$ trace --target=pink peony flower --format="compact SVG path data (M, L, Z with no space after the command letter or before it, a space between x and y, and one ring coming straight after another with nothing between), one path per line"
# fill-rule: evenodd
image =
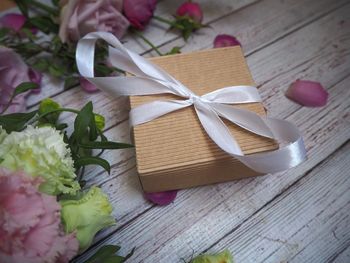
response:
M4 47L0 47L0 58L1 56L0 65L0 80L1 84L0 89L0 113L8 103L16 87L23 82L30 81L31 77L30 69L28 67L23 61L20 56L10 49ZM28 92L16 96L11 105L7 111L7 113L11 113L24 111L26 107L26 96L30 93Z
M18 263L67 262L77 254L79 244L74 234L65 235L61 224L60 213L61 208L55 197L38 192L38 187L41 182L40 178L35 178L28 176L22 172L11 172L5 169L0 169L0 257L2 263Z
M197 23L201 23L203 18L203 13L199 4L198 3L190 2L185 2L178 8L176 14L179 16L187 16Z
M125 15L133 27L134 27L139 30L143 30L153 16L154 11L156 7L157 1L158 0L124 0L123 9L123 11Z
M90 32L99 31L103 31L110 32L120 38L124 35L129 25L128 20L121 14L122 6L122 0L91 0L87 1L83 0L61 0L60 2L61 8L59 36L62 42L77 42L81 37Z
M288 89L286 93L286 97L301 105L311 107L317 107L326 106L328 97L328 92L324 89L320 83L311 81L303 80L296 80Z
M220 34L222 35L217 35L215 39L214 40L214 48L219 48L223 47L236 46L238 45L241 46L240 42L233 36L224 34Z
M174 201L177 195L177 190L171 190L173 191L169 191L150 193L144 193L145 198L153 203L158 204L156 205L164 206L169 204L173 201Z

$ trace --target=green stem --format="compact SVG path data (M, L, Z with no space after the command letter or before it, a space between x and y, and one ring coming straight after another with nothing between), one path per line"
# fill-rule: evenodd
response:
M174 27L181 30L184 30L184 27L181 25L180 25L173 21L171 21L167 19L157 16L153 16L153 18L159 21L169 25L172 27Z
M159 56L163 56L163 55L155 45L140 33L139 31L132 29L132 32L139 37L145 41L152 49L156 51L156 52Z
M55 9L50 7L50 6L44 4L35 0L26 0L28 4L31 4L40 9L46 11L51 14L55 16L59 15L58 14L58 10Z
M78 110L67 108L58 108L60 109L51 110L53 111L46 112L38 116L32 120L29 124L32 124L37 121L49 114L57 112L64 112L64 111L78 114L79 112Z

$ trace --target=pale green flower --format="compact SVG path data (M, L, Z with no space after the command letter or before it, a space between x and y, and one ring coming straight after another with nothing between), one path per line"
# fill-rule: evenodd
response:
M48 194L55 195L63 193L68 194L75 194L80 187L77 181L75 181L76 176L70 152L63 140L63 135L58 131L50 127L45 127L35 128L29 125L26 129L20 132L12 132L3 138L0 147L0 167L4 167L12 171L19 170L23 170L34 177L39 176L45 180L39 187L40 191Z
M0 144L1 144L7 135L6 131L0 126Z
M191 263L234 263L232 255L229 250L226 249L221 252L216 254L205 254L198 256L191 261Z
M116 224L115 219L111 216L112 208L107 197L100 188L92 186L88 192L82 193L70 199L65 199L60 201L61 207L61 217L66 233L76 232L76 236L80 244L80 251L83 251L90 246L97 232L104 228Z

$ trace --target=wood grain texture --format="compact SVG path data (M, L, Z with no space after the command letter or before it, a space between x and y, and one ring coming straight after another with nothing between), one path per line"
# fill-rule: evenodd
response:
M233 251L237 262L255 263L262 262L330 262L340 252L350 246L350 178L349 174L350 166L350 143L347 144L331 156L327 160L297 181L279 196L266 205L245 222L210 249L214 251L227 248Z
M136 245L137 249L130 262L179 262L181 257L189 259L193 252L218 249L229 246L236 255L238 260L248 261L265 259L270 262L280 262L286 259L305 262L315 262L311 257L317 261L350 262L349 242L348 222L349 200L344 191L350 182L343 176L349 169L344 163L348 162L349 145L345 146L321 165L316 167L349 139L350 122L349 118L350 44L349 8L348 1L314 0L213 1L203 1L206 20L212 27L199 31L184 47L184 52L211 47L216 33L227 33L237 36L244 48L254 78L258 84L265 104L271 115L295 122L303 132L309 157L308 161L295 169L286 172L263 177L181 191L174 204L164 208L155 207L143 199L135 168L134 150L109 151L103 156L111 162L113 168L110 177L99 168L88 169L86 177L88 185L99 184L109 195L114 208L113 214L118 220L118 225L101 232L96 239L97 244L77 261L81 262L99 246L105 243L121 244L123 255ZM91 95L74 88L64 92L47 82L43 95L30 97L29 104L33 105L44 97L53 95L63 106L80 107L89 100L93 100L96 111L107 117L106 135L113 140L129 141L127 99L120 97L112 100L101 93ZM330 94L329 104L321 109L303 108L287 100L283 94L288 85L297 78L313 79L321 82ZM144 34L167 52L174 45L183 45L183 41L171 32L164 35L157 22L152 23ZM178 1L162 1L159 5L158 14L172 13ZM127 46L137 52L147 52L147 48L141 42L127 39ZM289 214L300 219L292 222L290 229L285 226ZM325 192L323 198L321 190L334 188L343 190ZM272 221L260 223L260 214ZM72 120L71 116L64 115L64 120ZM259 230L264 236L254 236ZM314 199L319 201L309 206ZM323 248L318 255L318 246ZM296 199L298 205L292 206ZM329 231L337 227L334 233ZM237 253L236 246L241 248ZM307 201L304 196L310 197Z
M262 206L279 194L307 171L324 159L348 139L349 119L349 104L347 98L349 94L347 90L349 57L348 52L344 47L348 46L347 30L338 30L339 22L346 18L349 7L336 11L296 32L268 47L252 55L256 56L256 61L264 61L269 59L268 63L272 65L280 60L279 54L286 52L293 46L297 50L304 50L308 56L286 56L280 70L286 74L278 74L269 81L269 85L273 86L294 80L295 76L303 74L308 77L319 78L327 82L331 96L328 106L322 110L302 108L285 100L283 104L272 98L268 108L275 110L277 117L284 118L289 115L288 119L295 122L304 132L307 147L310 158L308 162L291 171L276 175L231 183L182 191L174 206L165 208L149 208L146 203L141 204L146 212L116 232L108 241L133 245L140 244L141 250L137 252L134 261L138 262L145 258L145 262L150 262L162 259L166 262L176 262L180 255L189 257L194 249L199 252L209 247L215 237L223 236L250 216ZM316 45L331 32L340 31L339 35L332 39L330 50L325 49ZM267 83L260 88L263 94L273 97L282 93L278 88L268 89ZM110 189L116 188L121 177L106 182ZM267 64L258 69L262 78L269 72ZM343 47L341 52L330 52L336 43L341 43ZM329 70L340 57L342 62L337 65L336 70ZM224 219L218 221L219 215L232 216L229 221ZM154 240L158 232L163 234L161 240ZM320 49L324 50L328 56L320 56ZM317 59L317 63L308 63L312 58ZM185 207L196 208L189 211ZM288 71L295 72L288 76ZM117 194L115 189L111 195ZM310 34L316 31L320 34ZM303 38L305 41L296 41ZM129 176L133 177L132 170ZM214 233L209 229L215 229Z

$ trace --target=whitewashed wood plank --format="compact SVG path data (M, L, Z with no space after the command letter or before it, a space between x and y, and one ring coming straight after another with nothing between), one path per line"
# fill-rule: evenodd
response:
M249 219L209 250L213 251L228 247L234 254L237 262L255 263L262 262L330 262L333 257L350 245L350 179L349 175L350 163L350 142L319 166L313 170L282 194Z
M328 107L323 108L318 114L306 108L299 110L286 119L294 122L303 130L308 152L309 160L296 168L283 173L211 186L196 188L180 191L175 203L164 208L154 207L106 239L102 244L113 243L124 245L122 252L126 252L128 248L135 246L139 248L135 253L134 258L135 262L174 262L181 257L190 258L193 250L199 252L205 249L243 222L247 218L298 179L308 170L316 165L334 151L342 144L349 139L349 114L350 106L347 99L350 95L350 91L346 89L349 78L330 89L331 95ZM109 189L114 188L118 192L119 182L125 174L109 181ZM129 174L130 178L135 178L137 174ZM118 203L112 204L118 208ZM104 190L109 190L102 185Z
M203 23L208 24L219 19L232 12L257 1L258 0L233 0L235 1L222 0L215 2L208 0L203 0L201 3L204 15ZM171 41L179 37L179 34L173 31L168 31L166 27L153 19L143 32L144 36L151 40L154 45L158 46ZM51 81L45 80L42 85L44 91L40 94L32 95L29 97L27 102L29 107L35 105L43 99L49 96L52 97L64 92L63 83L59 80L53 78L45 77ZM170 18L175 13L177 8L180 4L180 2L167 0L168 1L160 1L157 6L155 13L157 15L166 18ZM135 52L142 54L150 50L150 47L145 44L142 40L138 39L128 33L123 39L126 46ZM91 96L89 93L87 96Z
M329 262L336 263L349 263L350 261L350 246L348 246L345 250L341 251L338 255L336 255L334 259L331 261Z

